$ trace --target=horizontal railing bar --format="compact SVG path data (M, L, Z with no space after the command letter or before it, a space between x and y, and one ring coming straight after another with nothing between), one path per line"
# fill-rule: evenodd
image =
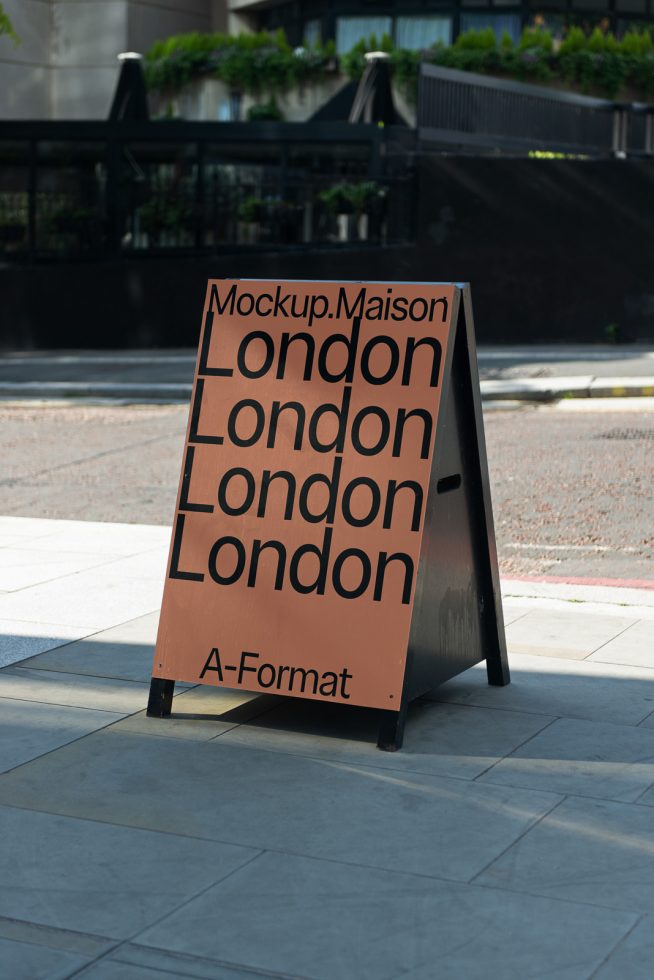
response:
M567 92L562 92L542 86L489 76L477 73L437 66L423 62L420 69L422 77L451 81L471 87L490 89L524 95L534 96L552 102L574 105L585 108L611 111L617 105L613 101Z
M484 133L469 133L461 131L434 127L420 127L418 131L420 143L445 143L451 145L458 145L496 149L501 140L501 148L512 148L524 152L530 150L544 150L556 152L571 153L578 155L612 155L612 150L608 142L605 146L577 143L566 143L560 140L536 139L532 137L500 136L496 134Z

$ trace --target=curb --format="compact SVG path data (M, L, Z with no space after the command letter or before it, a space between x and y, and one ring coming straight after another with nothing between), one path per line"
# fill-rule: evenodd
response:
M126 399L133 398L141 400L148 399L175 401L188 401L192 393L192 383L166 383L72 382L0 382L0 398L35 398L39 399L58 398L81 398Z
M636 380L629 378L598 378L591 376L578 377L518 379L512 381L487 379L480 382L481 394L483 402L505 401L551 402L563 399L598 398L654 397L654 377L644 377ZM192 383L144 382L117 382L37 381L13 382L0 382L0 398L73 399L77 398L130 399L165 401L188 401L192 395Z
M654 377L643 377L638 379L615 377L598 378L593 376L570 377L505 380L481 380L480 385L483 400L488 401L509 399L514 400L547 402L566 398L647 397L654 397Z

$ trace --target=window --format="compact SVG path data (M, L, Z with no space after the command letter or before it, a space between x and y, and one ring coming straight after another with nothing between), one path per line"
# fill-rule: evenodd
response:
M609 5L607 0L572 0L572 6L574 10L595 11L600 12L608 10Z
M517 43L521 35L521 16L517 13L505 13L507 14L479 12L480 13L462 13L460 28L462 33L469 30L477 30L492 27L498 40L500 39L505 31L509 34L513 41Z
M425 49L439 42L449 46L452 39L452 18L444 16L401 16L396 19L395 28L395 43L397 47L412 50L418 50Z
M379 44L384 34L390 34L392 29L392 21L390 17L372 16L370 17L338 17L336 25L336 47L339 54L346 53L362 39L368 40L374 34Z
M303 37L304 43L308 46L313 46L320 43L322 34L321 27L321 22L318 18L307 21L305 24Z

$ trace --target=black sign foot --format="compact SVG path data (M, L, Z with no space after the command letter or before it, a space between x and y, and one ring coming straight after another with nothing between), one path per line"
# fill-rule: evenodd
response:
M150 717L156 717L161 718L170 716L172 707L172 702L175 684L175 680L170 680L158 678L152 678L151 681L149 697L146 714Z
M382 710L380 713L380 725L377 745L380 750L387 751L398 751L402 747L404 735L404 731L406 716L406 705L399 712Z

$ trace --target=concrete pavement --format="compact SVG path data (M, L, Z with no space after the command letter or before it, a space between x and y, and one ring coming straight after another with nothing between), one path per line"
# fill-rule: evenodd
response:
M650 980L654 960L654 589L622 589L504 580L504 605L513 683L505 689L488 688L483 668L473 668L412 706L403 751L385 754L374 748L374 712L178 685L172 719L146 719L144 712L170 531L166 527L0 517L0 840L0 960L4 976L21 979L145 980L162 976L216 979L260 976L322 978L477 978L556 977L560 980Z

